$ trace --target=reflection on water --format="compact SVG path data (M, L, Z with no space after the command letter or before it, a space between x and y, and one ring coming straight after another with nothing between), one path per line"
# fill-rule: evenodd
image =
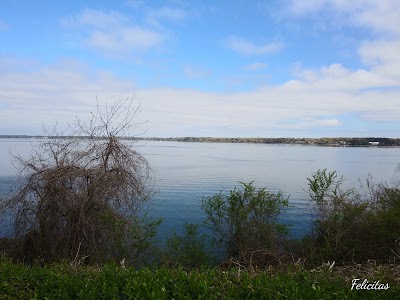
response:
M359 178L364 179L370 172L377 181L390 181L400 160L400 148L356 147L326 147L295 145L242 144L165 142L140 142L133 146L149 160L154 173L156 194L147 206L155 217L163 217L164 221L160 227L160 239L175 229L179 232L185 222L201 223L204 218L201 208L201 201L203 197L211 196L221 191L226 193L241 181L246 182L254 181L256 187L265 187L272 192L283 191L284 195L289 196L291 208L282 216L280 220L293 224L292 233L297 236L301 236L308 231L310 224L310 214L307 179L314 172L319 169L335 170L346 179L345 187L357 187ZM16 154L27 156L31 147L28 141L0 139L0 179L16 174L9 150Z

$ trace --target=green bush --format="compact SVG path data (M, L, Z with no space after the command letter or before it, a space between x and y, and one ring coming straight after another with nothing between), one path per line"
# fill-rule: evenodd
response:
M208 266L212 263L213 259L209 249L208 236L204 234L199 234L199 229L200 225L191 223L186 223L184 226L184 232L182 236L174 232L172 236L167 239L167 252L165 258L167 265L181 266L187 268L198 268Z
M370 235L370 240L374 242L367 246L367 250L370 252L370 256L374 254L373 259L380 261L384 260L394 262L400 262L400 189L396 186L389 187L387 184L379 184L372 189L372 193L371 210L367 219Z
M242 182L242 189L233 189L228 196L220 193L208 198L203 198L202 207L206 215L205 225L213 230L215 244L222 250L223 256L243 265L252 266L263 266L280 262L281 246L282 239L286 238L288 231L288 225L278 223L277 218L281 211L288 206L288 199L283 197L281 191L275 194L269 192L265 189L256 189L252 182L248 184Z
M390 187L386 184L374 184L367 179L368 192L363 195L353 190L341 191L342 178L337 178L336 172L329 172L325 169L316 171L309 180L308 178L311 198L314 202L316 210L316 217L311 238L306 236L303 243L308 250L308 258L312 261L318 263L325 261L334 261L342 263L355 262L365 262L369 260L374 260L380 262L393 262L399 260L400 218L400 190L398 186Z

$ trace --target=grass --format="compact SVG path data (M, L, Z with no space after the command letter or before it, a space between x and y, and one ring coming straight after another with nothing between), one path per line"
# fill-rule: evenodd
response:
M376 269L369 267L362 270L358 268L346 269L346 277L334 268L325 266L309 271L305 270L302 266L292 266L284 270L269 271L265 270L255 271L235 269L224 270L220 268L213 269L209 268L200 269L164 268L166 267L136 269L123 267L115 265L106 265L102 268L86 267L82 266L74 267L67 264L35 265L31 266L15 263L3 258L0 262L0 299L399 299L400 291L399 280L383 274L398 276L398 267L390 273L380 267ZM351 282L352 278L366 278L370 283L379 280L384 283L389 282L389 290L351 290Z

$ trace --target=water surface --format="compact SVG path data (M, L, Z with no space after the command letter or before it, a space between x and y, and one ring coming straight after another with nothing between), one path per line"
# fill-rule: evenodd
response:
M254 181L256 187L265 187L272 192L282 191L285 196L289 196L291 208L281 217L282 221L293 224L292 233L297 236L305 234L310 228L310 212L307 180L317 169L335 170L346 179L344 185L349 188L359 186L359 181L372 174L376 181L391 181L400 159L400 148L362 147L328 147L301 145L265 144L200 143L140 141L133 146L150 162L155 180L155 196L147 206L154 217L163 217L164 221L161 226L159 236L162 238L174 229L179 232L185 222L201 223L205 218L201 208L202 198L215 194L222 190L226 193L241 181L246 182ZM37 144L39 140L0 139L0 185L5 189L6 179L18 173L13 165L11 152L27 157L32 147ZM3 225L3 236L5 230Z

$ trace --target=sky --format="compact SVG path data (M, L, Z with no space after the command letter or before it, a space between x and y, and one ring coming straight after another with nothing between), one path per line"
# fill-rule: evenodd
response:
M140 106L140 113L135 116L135 122L143 124L126 134L153 137L205 136L210 137L400 137L400 6L398 0L332 0L204 1L196 0L144 1L136 0L114 1L105 0L87 1L43 1L0 0L0 135L15 134L35 135L43 133L43 128L65 128L77 119L88 121L98 102L101 108L124 99L133 99L134 105Z

